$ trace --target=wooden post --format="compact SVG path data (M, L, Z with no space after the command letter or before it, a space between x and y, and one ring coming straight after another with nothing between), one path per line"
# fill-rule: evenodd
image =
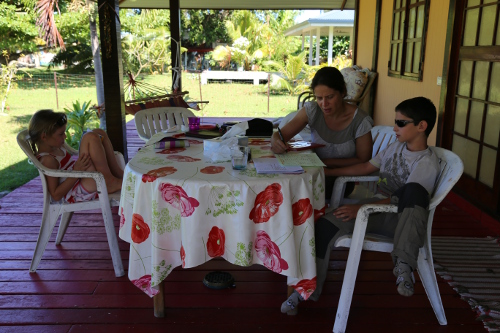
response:
M165 316L164 295L164 281L162 281L159 285L159 292L158 294L154 296L154 316L158 318L164 318Z
M203 101L202 95L202 91L201 78L201 71L199 74L199 83L200 97L200 101Z
M58 97L57 84L57 74L58 73L54 72L54 81L55 87L56 99L57 109L59 109Z
M178 48L180 50L181 37L180 32L181 27L180 12L180 0L169 0L170 16L170 27L171 37L174 41L171 42L171 53L172 75L172 89L180 92L182 91L181 72L180 59L180 54L176 53ZM175 86L177 81L178 86Z
M122 52L121 47L121 29L118 14L119 10L118 5L118 0L98 0L98 7L102 66L104 87L105 111L108 136L115 150L119 151L123 154L125 161L128 161L128 156L126 140L125 109L123 86Z

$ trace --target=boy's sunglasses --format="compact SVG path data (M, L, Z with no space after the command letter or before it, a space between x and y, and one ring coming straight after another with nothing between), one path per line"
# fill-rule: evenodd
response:
M408 124L410 123L414 123L414 120L395 120L395 122L396 126L400 128L404 127Z
M56 124L59 128L60 127L64 126L67 122L67 117L64 113L56 122Z

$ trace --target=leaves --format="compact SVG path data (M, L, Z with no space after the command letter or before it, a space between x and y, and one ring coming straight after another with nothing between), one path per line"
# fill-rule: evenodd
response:
M38 33L35 24L35 17L30 13L23 14L16 11L16 7L8 4L4 2L0 2L0 37L0 50L6 50L12 54L21 52L25 53L32 52L37 50L37 39Z
M285 65L283 65L279 62L275 61L266 61L262 64L269 66L278 70L280 76L271 83L272 88L278 90L286 90L291 94L296 95L308 89L307 81L308 79L308 73L311 67L305 64L305 51L304 51L296 56L290 55L287 59Z
M78 101L73 102L73 109L67 108L63 108L67 116L67 137L66 142L74 148L78 148L78 143L81 137L86 129L94 126L96 121L98 120L96 113L90 109L91 100L82 104Z
M40 33L44 41L50 46L55 46L59 45L63 51L65 48L64 41L57 28L55 23L54 14L54 9L57 8L58 13L59 11L58 0L38 0L36 7L37 12L39 16L36 23L40 28Z

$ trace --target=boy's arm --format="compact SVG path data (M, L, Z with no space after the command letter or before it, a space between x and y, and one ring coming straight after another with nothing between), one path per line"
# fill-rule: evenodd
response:
M325 176L362 176L371 174L379 170L379 169L369 162L366 162L340 168L335 168L331 169L331 168L324 167Z

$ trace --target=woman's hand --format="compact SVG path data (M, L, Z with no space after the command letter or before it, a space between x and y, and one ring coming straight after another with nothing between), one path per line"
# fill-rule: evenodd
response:
M344 205L338 208L333 212L334 216L341 220L345 222L346 221L353 219L355 219L357 215L357 213L362 205L353 205L349 204L351 205Z
M73 170L78 171L84 171L88 169L91 165L91 159L89 154L87 153L84 153L80 154L77 160L74 165Z
M276 132L272 134L271 141L271 151L272 149L273 153L280 154L286 152L288 149L288 145L283 142L279 136L280 135Z

